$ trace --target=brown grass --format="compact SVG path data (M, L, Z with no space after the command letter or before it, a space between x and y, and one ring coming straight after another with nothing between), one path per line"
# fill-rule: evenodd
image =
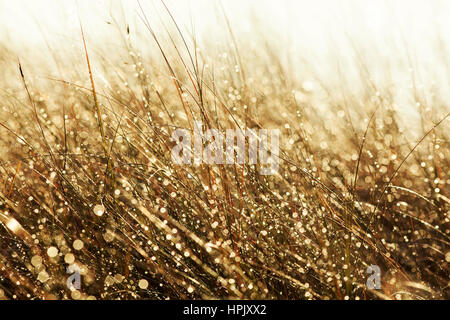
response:
M133 29L113 21L118 31L114 38L116 52L104 53L101 43L90 42L83 34L79 39L84 49L75 60L53 53L64 64L63 79L32 74L36 63L22 51L20 73L15 53L3 48L0 66L9 78L2 81L0 120L0 299L63 299L67 298L136 299L240 298L245 299L449 299L449 147L448 104L435 94L411 88L411 110L418 101L421 130L401 129L410 121L396 105L393 97L398 87L371 80L371 64L355 47L354 67L359 70L357 94L345 81L332 88L312 71L298 76L290 71L281 56L269 43L263 53L247 48L227 20L232 45L219 50L227 55L214 55L213 45L197 52L198 39L183 32L170 14L165 22L167 34L154 32L143 10L139 13L157 49L145 54L135 47ZM177 127L193 131L193 119L201 119L207 129L281 128L280 172L273 176L261 176L256 165L175 166L171 159L171 134ZM73 292L66 287L67 268L71 263L70 253L82 271L82 288ZM382 271L382 291L366 290L367 266L378 265ZM304 79L316 79L313 92L305 84ZM59 249L56 257L47 256L50 246ZM102 217L94 213L95 205L105 208ZM74 241L81 240L84 248L75 250ZM144 278L149 284L147 289L138 285ZM338 74L346 80L345 69Z

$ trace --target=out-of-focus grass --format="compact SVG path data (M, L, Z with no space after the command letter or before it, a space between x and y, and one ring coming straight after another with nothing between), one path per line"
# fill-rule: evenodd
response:
M167 12L161 12L168 32L155 32L144 11L138 12L147 30L146 39L152 48L144 53L137 46L129 26L113 20L109 23L118 29L109 40L115 50L104 50L102 40L86 41L86 53L82 48L84 36L68 55L49 46L49 60L35 60L32 52L14 52L5 45L1 48L0 62L3 74L0 93L0 299L86 299L180 299L195 298L296 299L449 298L449 238L448 105L440 94L446 83L423 87L412 68L408 93L396 78L389 79L389 65L385 65L385 82L373 79L373 56L352 46L351 77L346 68L337 68L332 84L317 74L315 65L305 64L302 73L293 72L283 54L263 36L252 49L226 21L230 41L217 47L210 41L201 47L194 33L183 32ZM262 176L252 165L175 166L170 157L172 132L179 127L191 130L194 118L202 121L207 129L281 128L280 171L274 176ZM382 290L366 289L366 268L374 264L382 269ZM81 269L82 289L72 291L66 287L67 267L74 264ZM396 103L396 96L406 97L408 110L414 110L420 119L416 123ZM57 66L53 76L33 72L40 64ZM295 60L302 62L301 52L296 52Z

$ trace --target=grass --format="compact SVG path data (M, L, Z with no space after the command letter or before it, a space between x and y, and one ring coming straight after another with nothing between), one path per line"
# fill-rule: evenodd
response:
M342 80L331 84L316 73L311 65L302 65L303 74L292 73L282 55L263 37L264 54L247 46L228 19L223 20L231 41L219 48L180 28L166 5L161 13L164 29L156 32L144 9L137 13L148 32L138 35L126 24L113 20L110 24L117 29L113 39L115 51L103 49L103 42L88 40L81 28L74 58L51 48L60 66L59 76L43 76L34 71L40 62L25 53L2 48L0 62L5 77L1 83L0 142L0 299L334 299L449 299L449 165L448 106L438 87L422 88L413 85L408 93L409 108L420 114L417 131L394 99L400 89L395 80L382 82L372 79L373 66L366 55L354 46L352 66L358 75L352 79L343 68L336 75ZM272 176L260 176L257 165L223 165L175 166L171 159L172 132L179 127L193 131L194 118L202 121L205 129L281 128L280 172ZM368 266L377 264L382 270L382 290L367 290ZM81 290L67 289L67 267L74 264L81 268ZM153 41L148 52L139 50L139 40ZM350 82L359 83L356 90ZM51 59L41 63L51 65Z

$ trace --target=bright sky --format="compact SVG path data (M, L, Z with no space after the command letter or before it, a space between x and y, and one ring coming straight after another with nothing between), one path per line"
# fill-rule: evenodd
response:
M289 36L298 41L305 39L317 41L331 33L340 33L344 30L352 35L368 31L381 38L387 35L400 25L408 38L413 37L420 38L434 33L436 28L447 31L450 24L450 2L443 0L380 0L374 1L356 0L221 0L235 28L251 31L253 26L250 17L258 17L268 29L275 29L280 35ZM118 16L120 6L124 7L128 21L140 22L136 15L137 1L133 0L18 0L12 1L0 0L0 22L4 31L14 35L17 40L26 37L28 42L38 38L40 29L36 28L36 20L46 30L56 34L78 29L77 17L78 12L84 24L88 25L91 33L103 30L111 12ZM216 23L220 0L166 0L167 4L182 25L189 26L192 18L198 32L211 29ZM161 11L160 0L140 0L151 18L154 12Z
M443 0L282 0L164 0L184 32L190 31L193 24L196 34L205 35L210 39L221 40L220 33L226 32L221 9L222 3L235 33L241 43L251 43L258 35L285 52L292 51L296 54L300 53L316 59L315 63L320 63L319 56L329 60L330 48L346 57L350 39L368 52L377 50L390 59L397 59L405 43L414 56L415 62L421 65L432 64L436 65L436 40L439 35L444 44L450 47L450 1ZM91 39L95 39L97 46L103 38L110 43L121 43L112 37L116 34L106 22L111 20L111 15L119 20L124 14L126 22L130 24L133 31L137 28L144 30L143 24L139 17L138 0L0 0L0 37L7 37L6 43L19 52L24 43L28 46L45 45L43 33L48 41L53 41L52 48L72 42L80 44L80 33L78 17L82 20L86 35ZM161 0L140 0L146 14L156 30L163 20L165 25L170 25L169 19L161 4Z
M265 39L272 45L287 53L300 54L309 58L312 63L322 67L324 79L331 79L335 69L329 53L349 57L349 38L367 53L376 52L382 54L395 65L399 61L405 61L405 43L415 62L427 75L422 80L429 83L433 81L447 83L446 68L441 68L443 56L449 55L436 46L440 43L450 49L450 1L442 0L256 0L164 0L184 32L194 25L196 34L220 41L220 33L225 32L220 3L224 7L235 34L241 43L252 43L255 34ZM126 21L133 29L144 28L138 15L139 9L138 0L0 0L0 38L15 51L24 54L28 52L20 49L23 45L32 46L39 52L38 44L45 45L42 34L54 44L63 46L71 41L80 45L79 17L82 22L87 36L101 46L100 40L121 44L113 38L112 27L106 23L112 16L120 20L123 11ZM159 0L140 0L152 26L157 29L162 20L167 26L171 24ZM400 73L395 80L403 85L408 75ZM374 71L385 69L375 65Z

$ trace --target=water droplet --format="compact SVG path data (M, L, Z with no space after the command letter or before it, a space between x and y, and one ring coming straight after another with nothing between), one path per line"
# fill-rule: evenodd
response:
M32 265L37 268L41 266L42 262L42 257L37 255L36 255L32 257L31 262Z
M49 276L47 272L45 270L41 271L38 275L38 278L37 278L40 282L44 283L48 281L49 280Z
M148 288L149 284L147 280L143 279L142 278L139 282L139 284L138 284L141 289L146 290Z
M68 264L72 264L75 260L75 256L73 254L69 253L65 255L64 261Z
M104 214L105 210L104 206L102 205L96 205L94 208L94 212L97 216L101 217Z
M78 239L74 241L73 245L74 249L79 251L80 250L84 247L84 243L80 240Z
M47 253L50 258L53 258L57 256L58 254L58 249L55 247L50 247L49 249L48 247Z

